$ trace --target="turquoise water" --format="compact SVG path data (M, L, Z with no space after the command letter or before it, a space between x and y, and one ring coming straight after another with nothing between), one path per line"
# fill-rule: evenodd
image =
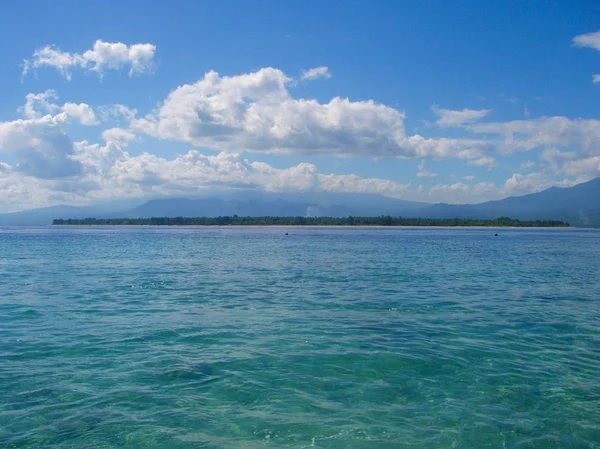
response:
M14 448L589 448L600 447L600 232L574 230L203 228L0 228L0 448Z

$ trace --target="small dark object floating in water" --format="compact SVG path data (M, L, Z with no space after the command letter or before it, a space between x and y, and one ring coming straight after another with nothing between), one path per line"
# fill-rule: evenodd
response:
M288 234L286 231L285 235L287 236Z
M495 236L499 236L498 235L496 232Z

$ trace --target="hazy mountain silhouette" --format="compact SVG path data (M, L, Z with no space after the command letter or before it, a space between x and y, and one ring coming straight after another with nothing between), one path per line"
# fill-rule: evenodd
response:
M367 194L323 193L291 193L287 194L249 191L244 191L208 198L171 198L151 200L132 208L123 205L132 203L116 202L87 207L57 206L7 214L0 214L0 225L48 225L56 218L126 218L224 216L329 216L336 217L352 215L357 216L372 216L385 215L421 218L497 218L503 216L527 220L550 219L567 221L575 226L600 227L600 177L590 181L567 188L553 187L538 193L475 204L456 205L420 203Z
M527 220L534 219L553 219L567 221L573 225L580 226L600 226L600 178L596 178L590 181L566 188L553 187L537 193L477 204L465 205L435 204L423 211L427 217L436 218L448 218L452 217L471 218L496 218L502 216Z

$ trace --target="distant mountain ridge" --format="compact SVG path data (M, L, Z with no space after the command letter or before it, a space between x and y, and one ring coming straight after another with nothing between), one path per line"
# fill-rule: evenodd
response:
M56 218L127 218L227 216L327 216L334 217L387 215L417 218L457 218L494 219L502 216L523 220L562 220L579 227L600 227L600 177L568 188L553 187L537 193L476 204L465 204L461 205L420 203L368 194L344 194L302 193L278 194L259 192L241 192L229 198L171 198L151 200L133 207L123 208L123 203L81 207L69 206L58 206L0 215L0 225L49 225Z
M576 226L589 227L600 227L600 177L595 179L568 188L552 187L537 193L514 197L477 204L457 205L441 204L432 205L426 212L430 218L447 218L451 217L472 218L496 218L500 216L507 216L524 220L537 219L543 220L552 219L566 221Z

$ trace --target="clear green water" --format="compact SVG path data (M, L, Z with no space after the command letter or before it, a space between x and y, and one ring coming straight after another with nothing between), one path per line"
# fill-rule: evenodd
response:
M19 448L587 448L600 447L600 233L591 231L533 230L207 228L159 229L125 228L0 229L0 448Z

